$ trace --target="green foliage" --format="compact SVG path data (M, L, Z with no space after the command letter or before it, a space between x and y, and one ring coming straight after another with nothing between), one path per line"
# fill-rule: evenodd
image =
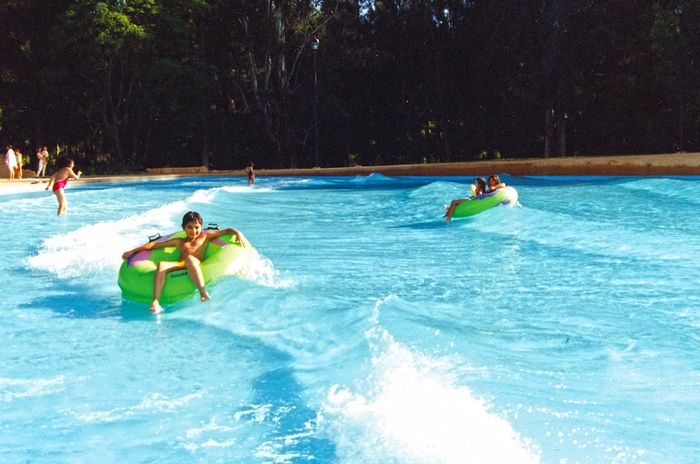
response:
M4 40L0 42L0 135L30 154L40 145L62 146L91 173L137 170L144 166L189 166L207 164L216 169L239 169L252 159L258 167L313 166L316 162L314 114L319 117L318 152L320 166L363 165L542 156L546 139L545 112L553 112L564 131L567 154L595 155L696 150L700 147L700 84L695 65L700 43L700 10L696 1L638 0L524 2L517 0L381 0L335 0L328 2L293 0L57 0L50 2L16 0L0 3ZM321 43L313 52L309 43L315 36Z
M134 23L138 18L153 10L154 2L150 1L137 1L132 0L112 4L105 2L99 2L94 8L93 18L94 24L97 29L96 43L108 49L118 51L127 44L132 43L139 46L153 36L152 32L142 25Z

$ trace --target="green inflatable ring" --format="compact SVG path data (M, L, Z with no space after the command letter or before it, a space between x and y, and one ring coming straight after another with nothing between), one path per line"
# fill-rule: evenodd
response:
M518 198L518 193L514 188L506 186L492 192L483 194L461 203L456 206L452 218L458 218L467 217L475 215L499 205L513 205L517 204Z
M175 262L179 261L179 250L175 247L165 247L136 253L122 262L119 272L118 283L124 298L139 303L150 303L153 298L153 282L158 262L167 261ZM205 258L200 265L204 278L205 284L224 275L241 275L248 261L250 250L250 245L244 247L230 234L226 234L209 242L205 254ZM188 275L188 271L184 269L168 273L160 300L161 304L171 304L189 298L198 291ZM181 231L158 239L158 241L164 241L173 238L186 238L185 232Z

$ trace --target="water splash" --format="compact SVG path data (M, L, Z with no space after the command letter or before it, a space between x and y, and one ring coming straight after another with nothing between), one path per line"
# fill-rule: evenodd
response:
M246 266L241 272L241 276L246 280L262 286L273 288L288 288L296 285L296 281L289 277L283 277L281 273L276 269L271 261L263 256L253 248Z
M64 380L64 376L60 376L48 379L26 379L0 378L0 401L10 402L16 399L39 396L44 396L63 391L66 387Z
M177 201L141 214L131 216L115 221L107 221L81 227L69 233L56 235L45 239L39 247L37 254L29 257L26 262L33 269L46 271L62 279L111 273L120 267L122 253L146 241L149 235L164 230L174 229L178 226L173 218L180 212L186 209L186 202Z
M398 342L385 330L375 324L365 335L372 351L371 372L357 387L350 388L334 385L329 391L320 414L329 433L334 437L342 462L386 462L392 459L404 462L441 463L463 463L467 455L471 463L511 462L526 463L539 463L539 457L515 431L506 420L491 412L489 406L483 399L475 397L469 388L458 385L449 373L453 365L448 359L436 359L416 352ZM386 299L378 303L375 314Z

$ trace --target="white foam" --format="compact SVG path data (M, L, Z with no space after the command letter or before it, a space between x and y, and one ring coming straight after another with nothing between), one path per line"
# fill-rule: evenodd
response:
M176 229L179 225L173 220L181 211L186 210L186 202L178 201L138 215L134 215L117 221L107 221L81 227L75 231L50 237L44 240L40 246L37 254L27 259L27 264L32 268L49 272L60 278L71 278L83 276L93 277L102 273L113 273L122 263L122 253L146 242L149 236L157 232Z
M464 463L467 456L470 463L493 463L497 462L538 463L540 458L515 431L507 420L492 412L484 400L476 397L467 387L458 385L449 374L452 364L449 360L431 358L417 353L395 341L389 333L376 326L366 333L373 352L371 374L355 388L334 385L328 393L320 414L319 421L336 442L338 456L345 462L386 462L395 458L400 462L443 463Z
M264 404L262 405L253 405L250 409L239 411L234 414L234 417L237 421L241 421L242 419L249 418L250 421L260 423L264 422L269 415L272 409L272 404Z
M192 202L204 204L211 204L216 196L220 188L214 188L212 189L204 189L195 191L190 198Z
M213 447L218 447L223 448L231 446L236 443L236 439L231 439L223 441L218 441L211 439L210 439L200 445L202 448Z
M281 273L275 269L273 263L268 259L259 254L259 252L253 248L251 251L250 257L245 268L241 273L242 277L246 280L262 286L273 288L288 288L293 286L297 283L293 279L282 277Z
M304 424L304 428L294 433L278 436L273 436L271 440L266 441L260 444L254 452L254 456L265 460L265 462L284 463L293 463L302 460L310 460L298 452L292 452L287 450L296 445L302 440L307 439L315 435L313 421L309 421ZM277 422L281 416L288 414L294 408L284 407L279 407L274 416L270 418L273 422ZM270 414L269 408L265 413Z
M361 183L359 184L368 183L378 183L391 182L395 182L395 179L384 175L380 173L372 173L366 176L360 174L354 178L349 182L354 183Z
M0 212L4 213L15 214L19 211L26 212L33 210L39 211L44 209L44 204L50 200L55 202L55 198L46 196L48 197L35 197L14 199L9 201L5 200L0 203Z
M185 437L187 441L183 442L181 446L185 449L191 452L195 452L202 448L226 448L235 445L239 439L230 436L236 432L236 428L218 424L216 418L212 418L210 422L200 427L188 429Z
M269 192L274 190L268 187L262 187L256 186L254 187L245 185L247 186L227 186L221 187L221 190L230 193L243 193L245 194L254 193Z
M146 397L138 404L133 406L116 408L105 411L97 411L81 414L74 414L79 419L88 422L108 423L118 421L134 415L138 413L172 413L177 411L190 401L202 397L202 391L172 399L160 394L156 393Z
M210 422L202 427L194 428L189 429L186 433L187 438L195 438L199 437L203 434L209 432L232 432L234 429L228 426L224 426L218 425L213 418Z
M19 398L43 396L59 392L65 389L64 376L60 376L50 379L22 379L0 378L0 401L9 402Z
M249 190L249 187L223 187L196 191L186 200L173 202L140 214L134 215L115 221L107 221L81 227L75 231L50 237L42 242L36 255L29 257L26 261L29 267L51 273L58 279L73 279L77 277L84 277L102 288L104 279L112 279L122 263L121 255L126 251L146 242L150 235L178 230L182 211L186 211L191 203L211 203L220 191L234 191ZM262 256L253 248L248 263L240 274L242 278L255 284L272 288L286 288L296 284L292 279L283 277L270 261Z

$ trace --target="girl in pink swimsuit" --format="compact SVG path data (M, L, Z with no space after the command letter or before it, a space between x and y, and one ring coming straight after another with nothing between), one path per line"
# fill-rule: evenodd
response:
M247 173L248 179L248 185L254 184L255 182L254 166L254 162L252 161L251 160L247 168L245 169Z
M53 190L58 200L59 205L57 215L63 214L67 209L67 202L65 197L64 190L69 178L79 179L83 171L78 171L77 174L73 171L74 161L70 158L65 158L59 162L60 169L50 177L46 190L47 190L53 185Z

